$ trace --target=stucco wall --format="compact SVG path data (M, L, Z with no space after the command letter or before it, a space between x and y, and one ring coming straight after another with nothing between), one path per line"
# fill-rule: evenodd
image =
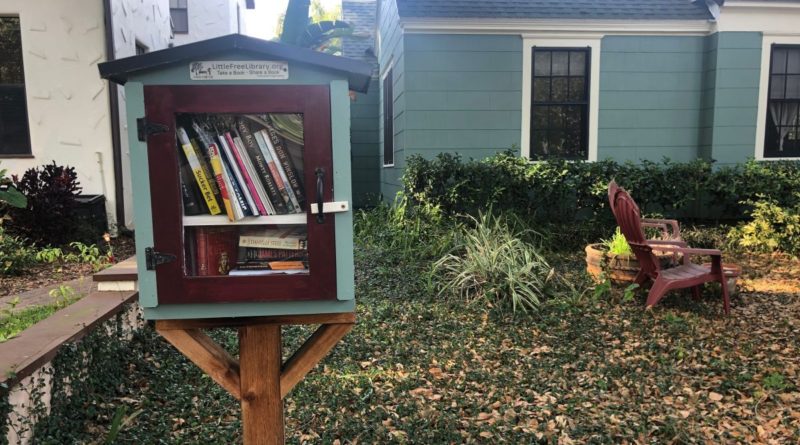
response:
M244 0L190 0L187 7L189 32L182 34L175 34L173 40L175 46L230 34L237 33L237 25L241 26L241 33L245 35L245 22L243 18L246 10ZM237 18L237 4L242 16L241 24Z

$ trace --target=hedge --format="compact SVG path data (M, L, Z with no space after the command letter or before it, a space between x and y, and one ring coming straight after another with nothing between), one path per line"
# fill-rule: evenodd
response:
M579 220L608 220L612 218L607 201L607 184L612 179L631 192L644 213L692 220L742 220L749 208L742 201L770 198L783 207L794 207L800 203L800 161L754 161L728 166L716 166L711 162L700 160L684 163L672 162L666 159L660 162L620 163L610 160L594 162L552 161L532 163L509 151L481 160L463 160L459 155L441 154L430 160L417 156L409 157L403 178L404 192L412 203L437 205L447 214L475 214L488 208L498 211L509 211L534 220L550 222L569 222Z

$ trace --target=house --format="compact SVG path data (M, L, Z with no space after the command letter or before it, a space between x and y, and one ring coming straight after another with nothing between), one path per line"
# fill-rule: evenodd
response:
M186 0L3 0L0 4L0 167L21 175L26 169L54 161L75 167L85 194L97 194L106 196L106 209L111 225L132 227L131 193L124 92L98 77L96 65L100 62L166 48L174 44L240 31L241 10L254 7L253 0L192 0L188 5Z
M534 160L558 157L591 161L608 158L621 161L659 160L690 161L701 157L725 165L752 159L797 159L800 155L800 27L800 0L783 0L377 0L375 49L379 76L379 142L373 146L379 153L380 193L389 198L401 187L400 178L409 155L433 156L442 152L457 152L468 158L481 158L515 146L521 156ZM349 1L343 5L347 17Z

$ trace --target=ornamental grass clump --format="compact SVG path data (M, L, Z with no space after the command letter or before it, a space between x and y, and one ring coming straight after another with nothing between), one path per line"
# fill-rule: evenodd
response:
M621 232L620 227L617 227L614 234L611 239L606 240L602 240L602 244L607 250L609 254L620 256L632 256L633 253L625 237Z
M434 263L431 273L440 296L457 299L472 305L480 304L501 311L507 310L524 312L535 311L543 298L553 293L554 271L535 245L522 240L531 237L532 231L518 229L504 217L481 214L462 229L461 244L454 252L446 255Z

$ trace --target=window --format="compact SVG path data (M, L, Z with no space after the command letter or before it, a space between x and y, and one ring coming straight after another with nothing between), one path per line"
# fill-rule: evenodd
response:
M534 159L557 158L585 160L589 158L588 141L589 125L589 69L591 52L589 48L548 48L532 47L532 68L530 142L530 157Z
M18 17L0 17L0 156L7 155L31 155L31 150L26 100L20 28L20 21Z
M184 34L189 32L187 0L170 0L170 15L172 23L173 32L175 33Z
M764 149L764 158L791 157L800 157L800 45L772 45L770 63Z
M148 47L137 40L136 42L135 40L135 53L136 55L140 55L148 53L149 51Z
M393 119L393 81L392 70L391 68L384 74L383 83L383 133L384 137L383 156L383 166L392 166L394 163L394 148L393 144L394 140Z

